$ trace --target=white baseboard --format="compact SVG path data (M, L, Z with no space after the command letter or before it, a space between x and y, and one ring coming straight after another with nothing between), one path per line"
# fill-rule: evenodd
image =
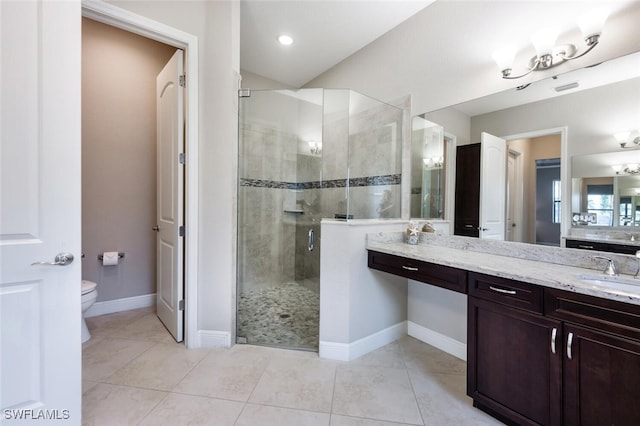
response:
M407 321L399 323L373 334L350 343L342 343L323 341L319 341L319 358L328 359L344 361L350 361L375 350L392 342L407 334Z
M199 341L196 347L207 348L231 348L231 333L227 332L211 330L198 330L198 339Z
M450 337L410 321L408 321L408 335L450 354L464 361L467 359L467 345Z
M93 305L84 313L84 317L90 317L107 314L129 310L154 306L156 302L156 293L131 297L99 302L97 302Z

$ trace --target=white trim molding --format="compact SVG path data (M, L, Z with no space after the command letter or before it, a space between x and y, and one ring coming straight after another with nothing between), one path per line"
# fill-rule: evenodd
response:
M420 325L410 321L408 321L408 328L407 332L409 336L413 337L423 342L439 349L464 361L467 361L467 345L450 337Z
M210 330L198 330L197 334L198 338L197 347L208 348L231 348L231 333L222 331Z
M198 133L199 123L199 62L198 37L191 34L101 1L91 0L82 0L82 16L89 18L148 38L185 50L185 71L187 75L185 110L185 151L187 155L185 183L185 263L184 267L185 303L185 345L189 348L199 347L200 337L198 333L198 245L199 179L198 157L199 139Z
M329 359L343 361L350 361L371 352L396 340L407 334L407 321L403 321L380 331L350 343L342 343L322 341L319 342L319 357L323 359Z
M156 293L150 294L117 299L107 301L97 302L88 309L84 314L85 318L101 315L148 307L155 306L156 298Z

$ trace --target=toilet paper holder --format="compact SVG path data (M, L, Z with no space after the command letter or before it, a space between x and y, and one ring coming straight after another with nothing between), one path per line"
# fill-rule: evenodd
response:
M123 259L125 257L125 253L123 252L119 252L118 254L118 258L121 259ZM101 261L104 259L103 254L99 254L97 257L98 260Z

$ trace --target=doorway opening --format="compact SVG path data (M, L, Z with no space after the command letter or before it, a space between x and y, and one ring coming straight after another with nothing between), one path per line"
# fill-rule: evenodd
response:
M562 193L569 193L565 190L566 158L563 154L566 150L566 132L564 128L532 132L505 137L508 146L507 181L507 207L506 240L535 244L559 246L564 225L564 204Z
M185 118L184 131L184 152L188 152L190 161L185 167L185 177L182 185L185 196L180 198L185 213L182 223L182 243L184 247L184 267L179 275L184 289L184 297L180 306L184 311L184 340L187 347L199 346L197 335L197 269L196 256L188 255L197 251L197 212L198 198L197 165L198 129L197 110L197 39L190 35L106 4L83 4L83 17L114 30L119 27L123 32L159 45L164 44L167 50L175 52L177 47L185 52L184 66L191 78L190 84L185 89L186 94L183 106ZM107 174L93 190L95 196L106 188L122 195L117 207L123 209L114 215L118 227L132 233L136 232L138 227L143 231L151 233L150 238L139 238L147 244L147 250L141 250L148 258L134 256L133 249L128 257L125 251L125 263L143 263L155 265L156 249L151 250L151 262L148 247L150 239L154 245L155 237L153 230L156 219L150 222L152 226L131 225L127 220L138 215L138 210L127 210L126 197L131 198L138 177L156 181L155 168L150 172L148 167L143 171L139 164L124 155L119 156L116 150L110 151L109 146L101 146L102 150L108 155L120 160L115 168L106 170ZM155 280L153 280L151 294L143 295L141 299L126 295L131 289L124 285L119 288L105 288L105 292L122 291L123 297L115 297L114 303L103 306L107 313L135 308L137 304L155 305ZM120 143L134 145L138 136L135 132L131 134L119 123L106 117L86 117L83 111L83 118L102 120L104 130L114 129ZM148 146L136 145L138 158L145 158L145 162L156 162L156 154ZM124 282L121 271L104 267L101 275L118 282ZM125 66L114 71L115 76L123 79L136 78L133 71ZM132 170L137 173L124 184L114 185L113 181L121 174L125 175ZM155 205L148 200L155 197L155 190L145 190L147 204ZM98 211L96 222L100 224L104 212ZM136 276L126 276L126 283L135 282ZM149 119L135 114L133 118L142 121ZM151 98L155 98L155 76ZM104 163L100 162L93 167L104 168ZM170 262L169 269L175 269L174 264ZM86 98L83 86L83 105ZM83 170L91 166L83 163ZM152 123L154 134L155 141L155 123ZM84 213L86 222L89 215ZM87 253L87 259L92 259ZM153 109L155 119L155 105Z

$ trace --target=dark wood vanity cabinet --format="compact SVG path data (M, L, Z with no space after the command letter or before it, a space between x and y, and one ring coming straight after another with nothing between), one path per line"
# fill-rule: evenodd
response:
M473 398L475 406L508 424L529 425L561 425L562 394L561 381L562 360L559 347L551 347L554 336L560 343L562 326L560 321L542 316L543 304L542 289L532 285L502 278L473 273L469 273L468 326L467 357L467 394Z
M563 425L614 425L619 426L640 424L640 306L633 305L552 289L545 289L545 312L547 316L563 320L562 348L563 352Z
M473 405L507 424L518 425L599 425L635 426L640 424L640 306L536 285L495 276L482 274L381 253L369 250L369 267L468 293L467 362L467 393L473 400Z
M538 286L502 278L473 273L469 273L468 332L468 361L467 392L474 400L474 405L508 424L529 425L640 425L640 306Z
M456 147L456 170L454 224L454 234L457 235L473 237L479 237L480 171L480 153L481 143L475 143L477 144L463 145Z
M368 267L393 274L462 293L467 293L467 272L463 270L407 258L369 250L368 253Z
M639 246L621 244L598 242L587 241L570 239L566 239L566 248L575 248L587 250L591 250L608 252L624 254L635 254L640 248Z

